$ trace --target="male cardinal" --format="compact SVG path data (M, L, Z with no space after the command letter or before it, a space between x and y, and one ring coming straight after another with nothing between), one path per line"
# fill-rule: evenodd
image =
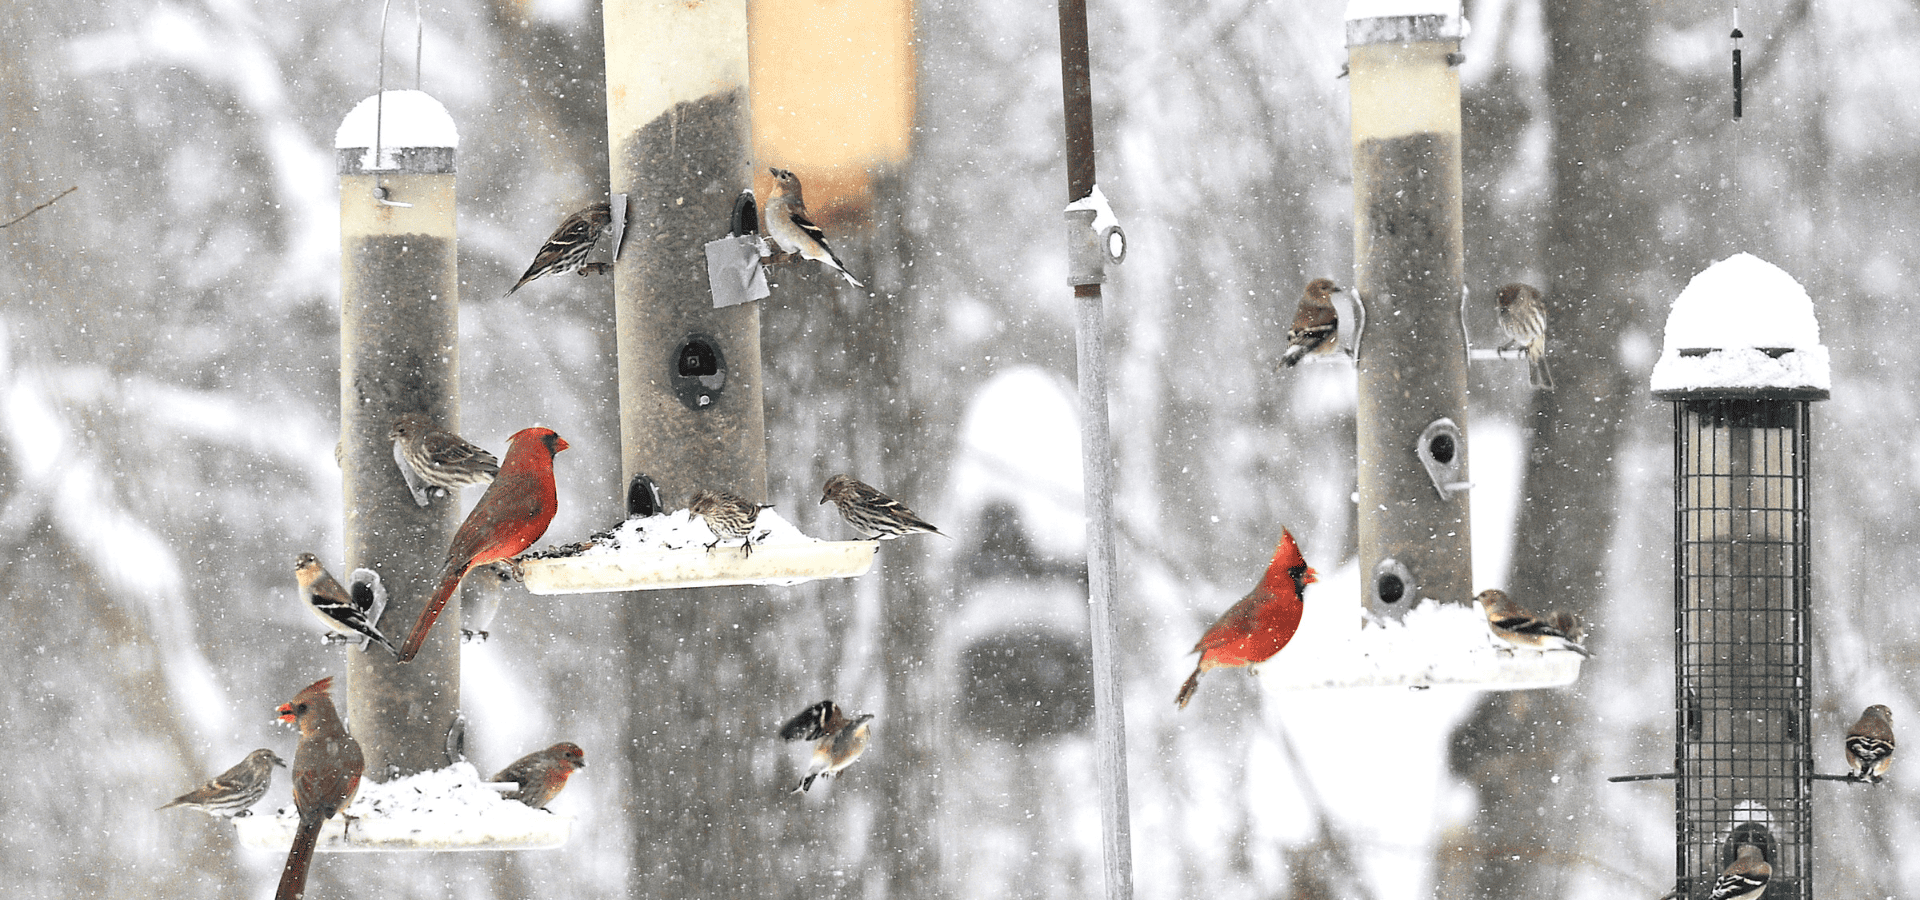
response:
M1507 346L1517 346L1523 349L1529 364L1530 383L1536 388L1552 390L1554 385L1546 358L1546 339L1547 325L1542 295L1537 289L1523 283L1513 283L1502 287L1496 296L1498 325L1507 338Z
M440 427L424 414L410 413L397 418L392 424L389 433L395 461L418 506L428 506L430 488L457 497L460 488L489 483L498 472L499 464L493 454Z
M1302 619L1305 586L1316 581L1315 571L1306 564L1289 530L1285 530L1267 571L1252 591L1224 613L1204 634L1191 652L1201 653L1197 667L1178 693L1177 704L1184 709L1198 688L1201 675L1215 668L1252 666L1266 661L1286 646L1294 636Z
M364 759L358 742L347 733L330 698L331 676L315 682L276 710L281 721L296 723L300 733L291 774L295 806L299 821L274 900L298 900L302 898L317 838L325 821L347 806L356 792L364 769Z
M820 504L831 500L848 523L867 538L887 539L914 533L944 534L935 527L920 518L908 507L874 488L845 474L836 474L826 482Z
M1890 709L1886 706L1877 704L1867 708L1857 722L1851 727L1844 740L1844 753L1854 779L1878 783L1890 767L1895 748Z
M793 792L807 791L818 778L831 777L851 766L865 751L870 741L870 721L876 717L870 713L849 717L832 700L823 700L812 705L784 724L779 733L787 741L810 740L815 742L807 773Z
M502 795L505 799L518 801L534 809L544 809L564 788L575 770L586 767L583 749L571 742L562 742L542 750L524 756L491 777L490 782L516 784L517 788Z
M824 231L811 220L805 206L801 182L790 170L769 168L776 183L765 209L768 234L783 251L798 254L803 258L816 261L836 271L857 289L865 286L849 273L827 243Z
M1287 367L1293 367L1308 355L1323 355L1333 353L1338 347L1338 313L1331 299L1331 294L1345 290L1329 279L1319 278L1310 282L1306 287L1287 335L1289 345L1282 355L1282 364Z
M567 216L541 247L528 269L508 292L507 297L531 281L542 277L577 271L587 275L586 258L610 226L612 219L610 203L603 201L590 205Z
M256 749L239 763L195 789L176 798L159 809L186 807L198 809L214 817L237 818L250 815L250 808L260 800L270 787L274 766L286 767L286 763L270 749Z
M550 429L535 426L513 434L499 473L457 531L450 546L441 581L400 650L399 661L408 663L417 653L431 627L468 571L477 566L508 559L527 549L545 533L558 507L553 467L555 454L568 448L567 442Z

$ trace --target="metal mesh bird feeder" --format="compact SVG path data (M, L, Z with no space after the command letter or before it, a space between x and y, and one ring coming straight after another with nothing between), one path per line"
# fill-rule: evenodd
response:
M1680 897L1704 900L1725 863L1730 836L1765 828L1773 873L1766 897L1779 900L1810 897L1812 751L1809 733L1811 654L1809 615L1809 402L1828 397L1828 361L1805 290L1777 267L1742 253L1705 270L1677 298L1667 324L1665 350L1653 373L1654 394L1674 404L1675 470L1676 879Z

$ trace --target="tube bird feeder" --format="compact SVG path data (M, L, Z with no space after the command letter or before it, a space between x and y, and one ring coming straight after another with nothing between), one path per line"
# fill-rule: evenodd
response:
M1738 254L1703 271L1676 299L1667 322L1663 353L1652 374L1653 395L1673 403L1675 436L1675 685L1676 885L1682 898L1703 900L1726 863L1732 844L1761 835L1772 871L1767 900L1810 898L1812 755L1810 733L1811 682L1809 464L1810 402L1829 397L1828 358L1807 292L1785 272L1749 254Z

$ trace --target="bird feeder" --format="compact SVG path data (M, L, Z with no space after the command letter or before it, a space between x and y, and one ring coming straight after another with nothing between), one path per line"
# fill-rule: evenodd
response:
M1829 397L1829 364L1807 292L1781 269L1748 254L1738 254L1699 273L1675 301L1666 325L1665 345L1652 377L1653 394L1673 404L1675 438L1674 551L1677 859L1676 882L1681 898L1705 898L1725 862L1724 849L1735 829L1763 826L1773 839L1768 900L1811 898L1811 682L1809 464L1810 402Z

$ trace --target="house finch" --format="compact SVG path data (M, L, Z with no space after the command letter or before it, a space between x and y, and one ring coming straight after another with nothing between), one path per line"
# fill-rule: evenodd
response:
M600 201L567 216L549 237L537 253L528 269L505 296L509 296L532 280L547 276L583 270L586 258L612 223L610 202Z
M807 773L799 783L794 792L808 791L816 779L833 776L853 764L866 749L870 739L870 723L874 714L862 714L849 719L832 700L822 700L808 708L782 726L778 734L787 741L811 740L815 742Z
M1293 367L1309 354L1321 355L1330 354L1338 348L1338 312L1331 300L1331 294L1345 290L1329 279L1321 278L1310 282L1306 287L1287 335L1289 345L1282 355L1282 364L1287 367Z
M1709 895L1709 900L1760 900L1766 889L1771 873L1771 866L1764 858L1762 848L1752 843L1742 843L1738 849L1736 859L1716 879Z
M277 709L280 721L296 723L300 733L291 775L298 824L274 900L295 900L304 896L305 885L318 835L325 821L347 806L356 793L365 764L359 744L346 732L329 695L332 677L317 681Z
M887 539L914 533L944 534L935 527L921 519L903 504L868 485L844 474L836 474L826 482L820 504L831 500L848 523L867 538Z
M295 573L302 601L333 633L349 639L371 641L398 655L389 641L378 628L374 619L368 615L373 596L370 587L364 591L367 605L363 605L326 570L313 553L302 553L296 556Z
M393 456L418 506L428 506L429 488L437 489L440 493L457 495L460 488L490 483L499 470L498 460L489 452L436 425L426 415L411 413L397 418L390 427L389 437L393 445Z
M769 168L776 184L765 208L768 235L785 252L798 254L805 259L817 261L835 270L857 289L865 286L852 276L827 244L824 232L809 218L805 205L800 181L790 170Z
M1594 655L1563 631L1537 616L1497 589L1488 589L1477 595L1475 600L1483 606L1492 633L1506 643L1516 647L1543 651L1557 649L1566 649L1588 657Z
M1505 347L1517 346L1525 350L1529 367L1530 383L1537 388L1551 391L1554 386L1546 358L1546 321L1544 304L1541 293L1527 284L1513 283L1502 287L1497 294L1498 325L1508 339Z
M520 430L510 438L507 453L499 473L457 531L451 543L441 581L400 650L399 661L408 662L416 655L428 632L468 571L477 566L508 559L528 548L545 533L558 507L553 467L555 454L568 448L567 442L550 429L537 427Z
M772 506L755 503L730 492L702 489L694 494L689 506L690 513L701 517L716 539L706 547L710 551L723 541L738 538L743 540L744 555L751 555L753 531L760 511Z
M1305 586L1316 581L1316 572L1306 564L1291 533L1285 529L1267 571L1252 591L1214 621L1191 651L1201 654L1197 667L1176 696L1179 707L1184 709L1198 688L1201 675L1215 668L1250 666L1267 661L1287 645L1297 631L1302 618Z
M187 807L195 808L215 817L236 818L249 815L251 807L261 799L270 787L274 766L286 767L286 763L270 749L256 749L239 763L193 790L181 795L160 808Z
M563 790L574 771L586 767L583 750L577 745L569 742L563 742L522 757L497 773L489 781L518 784L517 788L502 795L505 799L518 801L532 808L543 809Z
M1877 704L1866 708L1859 720L1850 728L1844 740L1844 753L1854 779L1877 783L1881 781L1891 764L1895 746L1891 723L1891 710L1886 706Z

